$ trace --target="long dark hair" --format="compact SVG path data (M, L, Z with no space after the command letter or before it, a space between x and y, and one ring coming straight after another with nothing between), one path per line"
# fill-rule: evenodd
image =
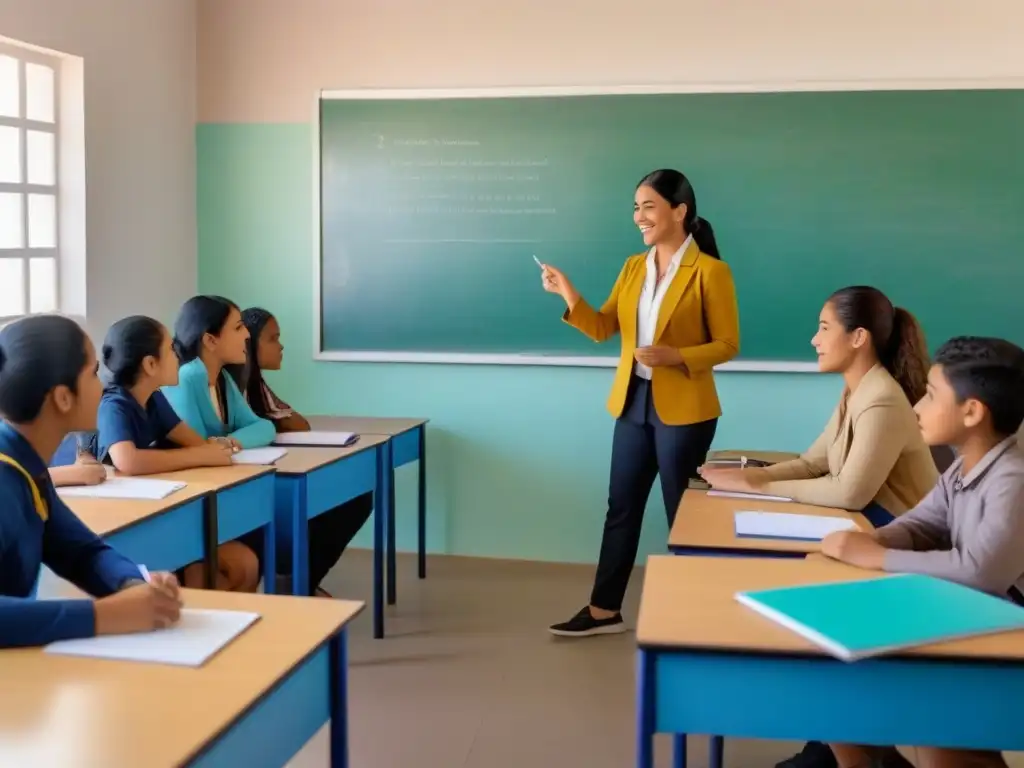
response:
M206 334L219 335L223 329L232 310L239 310L238 306L230 300L220 296L200 295L187 300L179 312L174 327L173 348L181 364L186 364L200 357L203 344L203 339Z
M102 361L107 373L107 383L122 387L132 387L137 383L144 360L148 357L159 358L166 331L161 322L146 316L130 316L117 322L108 330L102 346Z
M267 310L257 307L253 307L242 311L242 320L248 331L246 363L242 365L233 365L225 367L247 399L250 407L257 416L266 419L267 411L262 392L264 381L258 358L260 337L267 324L274 316Z
M87 337L81 327L71 319L56 315L27 316L0 329L0 416L16 424L25 424L35 421L39 416L47 397L59 386L67 387L72 394L77 394L77 385L87 360Z
M637 189L643 186L649 187L668 202L673 209L683 205L687 208L683 223L685 231L693 237L701 252L718 259L721 259L713 228L709 222L698 215L695 193L691 183L683 173L673 169L659 169L648 174L637 184Z
M859 327L869 332L878 359L900 385L912 405L921 399L925 392L929 362L926 342L922 329L913 315L903 308L895 307L886 295L876 288L868 286L851 286L836 291L828 300L847 333L851 333Z

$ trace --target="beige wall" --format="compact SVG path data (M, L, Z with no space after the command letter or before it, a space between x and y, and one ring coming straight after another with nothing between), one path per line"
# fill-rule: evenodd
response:
M84 58L85 151L88 327L95 334L102 334L112 321L129 313L142 312L171 318L183 299L195 292L197 284L195 162L196 51L195 46L196 0L0 0L0 35Z
M309 122L315 90L349 88L620 84L792 83L797 81L994 80L1024 77L1024 0L856 0L645 0L505 0L199 0L199 120L206 122Z

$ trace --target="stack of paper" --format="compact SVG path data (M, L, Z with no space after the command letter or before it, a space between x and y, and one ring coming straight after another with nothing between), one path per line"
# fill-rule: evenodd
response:
M776 513L757 511L736 511L735 516L735 529L737 537L747 537L819 541L833 532L858 529L853 520L846 518L784 513Z
M839 659L850 661L917 646L974 636L1024 629L1024 609L1008 601L954 583L919 575L896 575L873 579L736 593L736 600L771 620L804 637Z
M288 453L284 448L268 447L258 448L245 449L233 455L232 460L234 464L251 465L271 465Z
M350 432L320 431L308 431L304 432L291 432L278 434L274 441L274 445L326 446L347 447L357 442L359 438L358 434Z
M187 483L147 478L127 477L109 477L103 483L93 486L79 486L61 487L56 490L62 498L92 498L160 500L185 487Z
M253 624L260 616L256 613L220 610L182 609L179 623L170 628L146 633L101 636L90 638L54 642L44 648L46 652L56 654L199 667Z

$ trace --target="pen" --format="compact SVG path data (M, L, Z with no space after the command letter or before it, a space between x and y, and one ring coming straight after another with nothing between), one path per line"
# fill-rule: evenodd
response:
M152 583L152 579L148 570L145 565L138 565L139 572L146 583Z
M741 465L741 469L746 469L747 461L747 457L745 456L741 456L740 459Z

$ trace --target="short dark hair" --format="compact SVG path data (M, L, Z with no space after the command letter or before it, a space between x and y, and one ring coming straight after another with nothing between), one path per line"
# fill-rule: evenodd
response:
M202 349L203 339L206 334L219 335L223 330L232 310L239 310L238 306L230 300L220 296L200 295L187 300L179 312L174 327L173 348L181 363L185 364L199 357Z
M0 415L13 423L24 424L32 422L38 417L47 398L57 386L65 386L76 395L78 379L87 361L87 337L81 327L71 319L57 315L39 315L18 320L0 329Z
M108 373L109 383L123 387L132 387L137 383L144 360L149 357L159 358L166 331L160 322L152 318L144 316L130 316L115 323L106 334L102 349L102 362Z
M959 400L976 399L989 410L994 431L998 434L1008 436L1015 434L1024 421L1024 349L1006 340L988 337L963 336L952 338L941 346L935 355L934 364L942 366L942 372Z

